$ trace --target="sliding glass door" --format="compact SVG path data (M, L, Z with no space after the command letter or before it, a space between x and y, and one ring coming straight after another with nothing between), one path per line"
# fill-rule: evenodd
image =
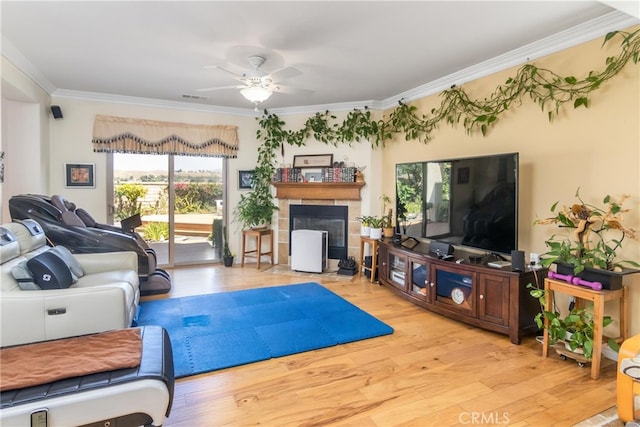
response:
M113 221L116 225L122 220L136 213L140 213L142 225L136 229L156 252L159 266L168 267L221 261L221 237L222 225L225 221L223 204L225 187L224 178L225 160L220 158L188 156L165 155L125 154L113 153Z

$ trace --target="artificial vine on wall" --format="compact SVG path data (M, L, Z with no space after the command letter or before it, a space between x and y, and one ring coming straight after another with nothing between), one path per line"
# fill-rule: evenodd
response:
M461 123L468 134L479 130L483 136L487 134L489 127L496 124L500 115L514 106L520 105L527 96L540 105L542 112L546 110L549 120L560 114L561 106L571 102L574 108L589 106L589 95L604 83L618 74L630 61L636 64L640 61L640 29L631 33L620 31L609 32L605 37L603 45L615 38L621 38L620 50L617 55L606 58L605 69L599 72L590 71L587 76L580 80L573 76L562 76L548 69L538 67L532 64L526 64L519 68L515 76L510 77L487 98L472 100L462 87L454 86L440 93L442 100L439 107L432 109L428 115L419 113L417 107L401 102L386 118L375 120L367 108L350 111L341 124L335 123L336 117L328 111L317 113L306 120L302 128L296 131L284 129L286 124L275 114L266 112L259 120L258 139L264 141L258 150L258 158L254 182L254 192L262 192L261 202L268 199L273 209L277 209L271 199L269 186L275 170L276 154L284 144L301 146L311 137L320 142L335 145L369 140L375 148L393 139L397 135L404 135L405 141L414 140L425 143L431 140L433 131L443 122L455 126ZM250 193L242 197L237 211L241 214L243 206L249 203L248 199L258 197Z
M497 122L499 116L515 103L520 104L526 95L540 105L543 111L548 110L549 119L558 114L562 105L572 101L574 107L588 107L590 93L617 74L631 61L637 64L640 58L640 29L632 33L617 31L606 34L603 45L616 36L622 38L620 52L615 56L606 58L606 68L600 72L590 71L586 77L580 80L573 76L564 77L550 70L527 63L519 68L515 76L509 78L488 97L481 100L472 100L462 87L455 86L442 92L442 100L440 106L431 110L430 115L418 115L416 107L400 102L387 119L372 120L370 110L352 110L341 125L330 122L336 118L328 112L318 113L308 119L302 128L296 131L284 130L285 123L273 114L268 114L259 121L258 138L275 137L292 145L301 146L310 135L321 142L335 144L370 139L373 146L378 146L393 138L397 134L404 134L405 140L417 140L424 143L431 139L431 134L441 122L455 125L461 122L468 133L478 129L485 135L489 127Z

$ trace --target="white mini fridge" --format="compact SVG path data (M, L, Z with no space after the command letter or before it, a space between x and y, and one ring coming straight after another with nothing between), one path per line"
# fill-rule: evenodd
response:
M328 231L298 229L300 230L293 230L291 234L291 269L296 271L321 273L327 268L328 248Z

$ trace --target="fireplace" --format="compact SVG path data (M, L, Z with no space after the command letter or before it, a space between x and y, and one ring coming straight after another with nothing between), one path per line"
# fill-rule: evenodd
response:
M321 230L328 230L328 259L347 259L348 251L348 206L330 205L301 205L291 204L289 207L289 242L291 241L291 231L300 229ZM291 255L291 245L289 244L289 255Z

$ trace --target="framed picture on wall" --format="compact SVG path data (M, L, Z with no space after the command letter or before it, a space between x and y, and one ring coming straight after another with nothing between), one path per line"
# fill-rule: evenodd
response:
M65 166L65 187L70 188L95 188L95 164L77 163L67 163Z
M253 186L254 170L241 170L237 173L239 173L238 182L238 188L241 189L251 189Z

